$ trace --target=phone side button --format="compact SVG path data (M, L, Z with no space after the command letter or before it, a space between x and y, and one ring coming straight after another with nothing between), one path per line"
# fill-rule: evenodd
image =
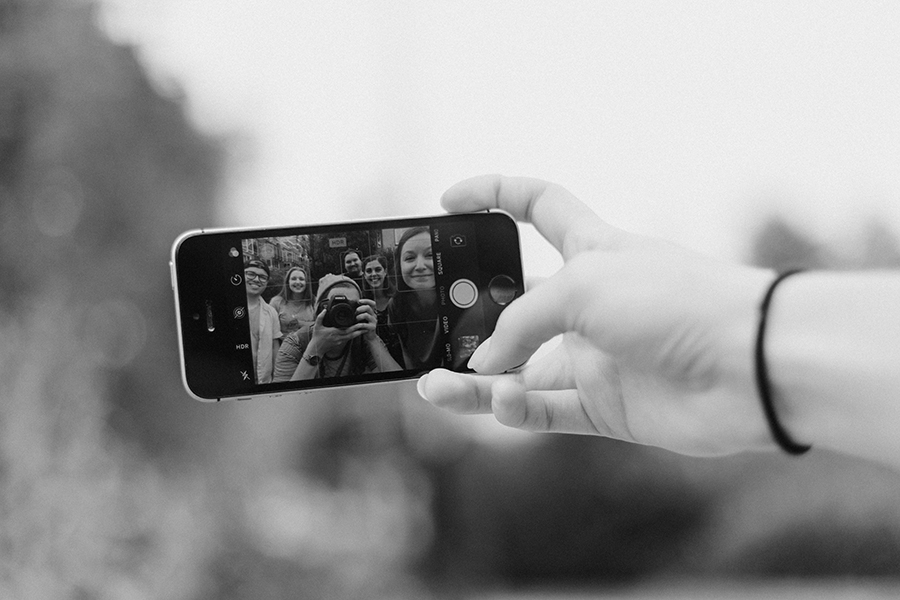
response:
M170 280L173 291L175 288L175 271L174 262L170 261L169 263L170 269Z

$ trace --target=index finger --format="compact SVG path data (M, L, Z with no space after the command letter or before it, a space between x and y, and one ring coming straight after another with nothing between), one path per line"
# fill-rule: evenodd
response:
M453 186L445 192L441 199L442 207L451 212L467 212L498 208L511 214L516 220L533 224L537 229L566 259L578 252L598 248L610 248L617 244L621 232L604 221L587 206L564 188L559 185L536 179L519 177L505 177L498 175L485 175L465 180Z

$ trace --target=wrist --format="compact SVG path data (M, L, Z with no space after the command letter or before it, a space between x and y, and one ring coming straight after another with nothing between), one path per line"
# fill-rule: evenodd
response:
M764 413L771 433L774 440L782 450L789 454L796 455L804 454L811 449L811 445L797 441L784 426L780 418L777 404L780 404L778 390L775 389L769 376L765 348L766 332L771 304L778 287L790 277L803 273L803 269L792 269L779 274L768 287L760 306L759 312L757 334L754 350L754 366L757 389Z
M805 273L784 284L771 308L767 348L770 377L780 394L779 414L785 426L797 438L816 445L860 456L877 458L896 451L897 437L893 429L900 418L900 403L896 402L900 375L897 338L900 333L896 316L896 302L900 294L900 281L877 272L849 273L820 271Z
M319 347L319 345L314 338L309 343L304 350L303 354L304 358L307 356L313 356L320 357L324 354Z
M842 318L837 314L826 282L832 276L823 272L809 272L784 283L770 309L767 349L770 379L779 396L778 411L783 424L799 438L828 445L823 436L827 437L828 421L846 420L846 416L839 416L831 412L836 408L821 385L839 366L832 363L834 346L839 340L828 340L829 320ZM828 384L841 386L839 380Z
M729 274L725 283L721 288L725 293L717 302L720 308L718 315L719 328L714 328L714 336L718 341L713 354L715 385L725 393L722 411L718 416L719 432L723 444L728 451L768 450L777 448L767 421L764 408L758 392L754 356L759 326L760 306L766 291L776 276L775 272L767 269L740 267ZM769 341L766 345L768 357ZM780 300L776 297L773 304Z

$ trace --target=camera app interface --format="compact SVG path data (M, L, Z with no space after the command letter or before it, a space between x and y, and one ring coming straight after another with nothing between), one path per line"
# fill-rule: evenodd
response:
M352 229L276 237L245 238L229 250L235 346L238 356L238 374L243 384L253 386L310 380L363 381L388 378L379 374L418 373L439 367L461 370L486 334L484 309L488 275L479 272L475 234L471 224L461 221L439 225L376 229Z

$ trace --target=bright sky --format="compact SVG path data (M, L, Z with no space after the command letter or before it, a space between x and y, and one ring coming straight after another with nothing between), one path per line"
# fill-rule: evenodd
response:
M562 183L614 224L731 258L745 258L749 236L765 211L779 210L817 235L839 240L878 214L900 231L900 2L762 0L754 2L570 1L566 2L474 0L305 2L301 1L105 0L101 20L114 39L134 44L162 90L184 89L191 116L205 130L234 138L231 175L219 225L284 224L437 212L440 193L460 179L487 172L536 176ZM530 230L525 243L526 270L548 274L558 262Z

